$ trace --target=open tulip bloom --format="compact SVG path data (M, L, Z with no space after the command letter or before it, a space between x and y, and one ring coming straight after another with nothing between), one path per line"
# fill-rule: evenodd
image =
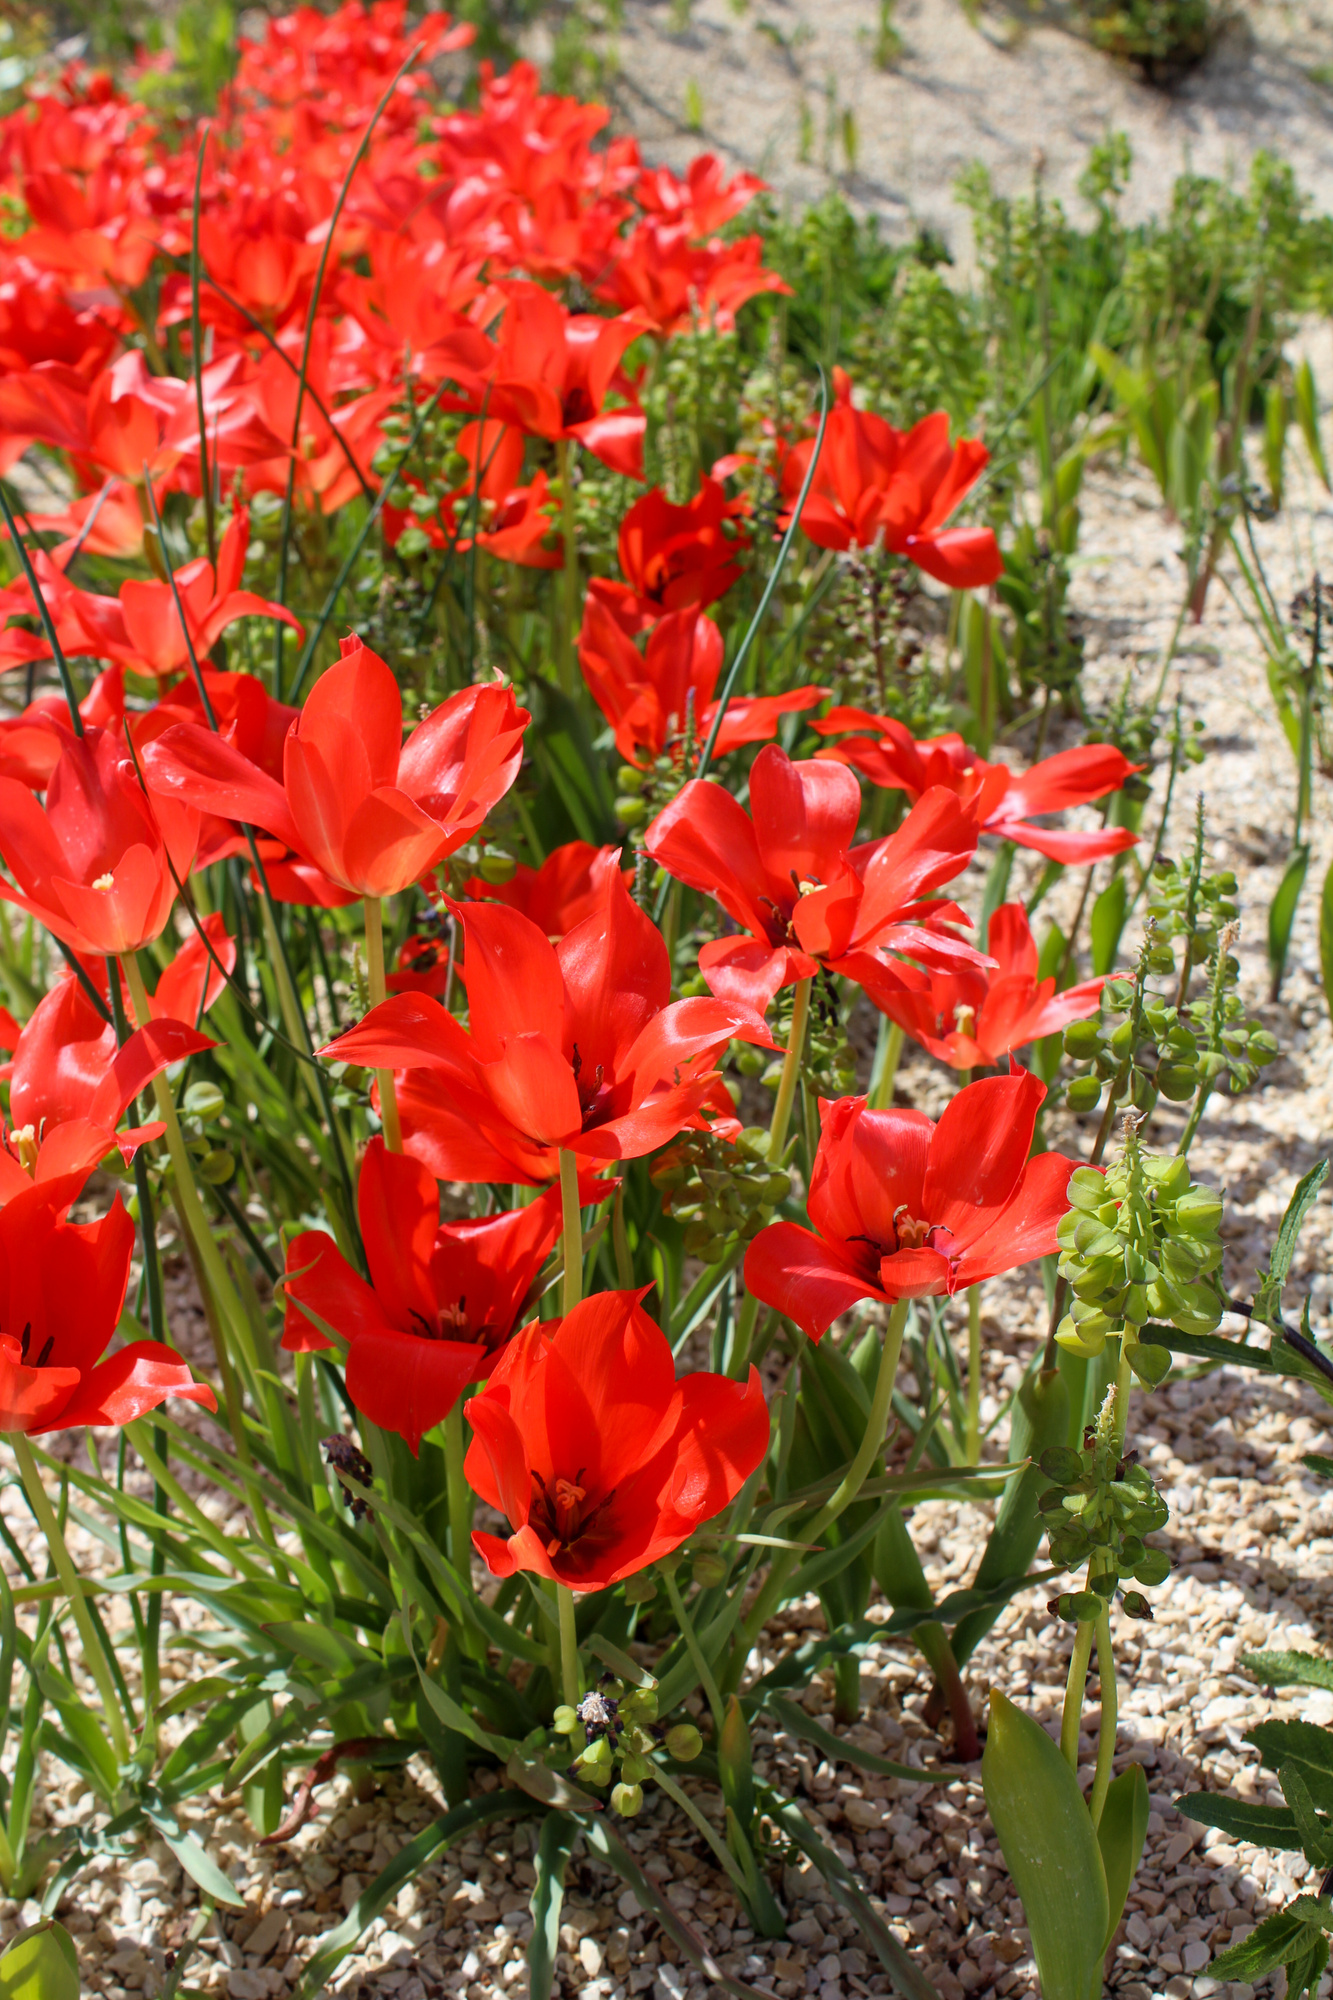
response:
M532 1324L506 1347L483 1392L465 1407L474 1435L465 1464L469 1483L480 1498L509 1519L509 1537L474 1531L473 1542L493 1576L529 1571L579 1591L606 1589L675 1550L730 1502L768 1451L769 1416L756 1370L742 1383L699 1371L677 1381L669 1344L634 1292L618 1291L587 1299L561 1320Z
M842 1313L864 1298L892 1301L953 1293L1054 1251L1071 1171L1076 1163L1054 1152L1029 1157L1036 1117L1046 1093L1038 1079L1023 1071L975 1082L957 1093L937 1123L911 1109L869 1110L863 1097L820 1102L821 1134L807 1204L813 1230L785 1221L774 1222L755 1238L744 1260L746 1284L758 1299L784 1313L816 1341Z

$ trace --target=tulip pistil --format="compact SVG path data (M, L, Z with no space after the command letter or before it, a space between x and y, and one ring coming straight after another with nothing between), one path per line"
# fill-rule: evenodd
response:
M548 1555L553 1558L563 1550L568 1551L577 1542L587 1537L597 1520L614 1499L614 1489L585 1512L588 1491L580 1484L583 1474L582 1466L572 1480L556 1474L550 1487L535 1469L531 1475L535 1491L529 1521L542 1540Z

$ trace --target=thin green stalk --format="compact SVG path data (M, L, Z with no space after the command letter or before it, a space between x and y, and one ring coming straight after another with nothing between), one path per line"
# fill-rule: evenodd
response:
M726 1372L732 1380L744 1380L748 1378L751 1350L760 1301L751 1293L747 1291L736 1318Z
M770 1129L768 1159L772 1165L780 1165L785 1146L797 1083L799 1079L811 999L813 980L807 977L796 984L788 1048L785 1056Z
M366 896L364 905L369 997L372 1008L382 1003L387 994L381 898ZM385 1068L376 1071L385 1146L392 1152L402 1152L403 1148L393 1069Z
M569 440L560 437L556 442L557 475L561 486L561 525L564 559L561 577L561 629L558 661L561 690L568 696L573 696L575 685L575 649L579 615L579 584L577 542L577 526L572 478L573 450Z
M1101 1685L1101 1711L1095 1772L1089 1808L1094 1828L1099 1828L1112 1775L1118 1720L1118 1697L1108 1603L1103 1609L1095 1624L1098 1666Z
M980 1453L981 1324L981 1286L975 1285L968 1290L968 1370L966 1390L966 1454L968 1465L978 1465Z
M54 622L25 545L22 540L2 482L0 482L0 506L9 534L17 553L56 666L68 707L72 729L76 736L83 737L84 730L77 694L68 663L57 634Z
M634 1272L624 1216L624 1185L623 1180L613 1200L611 1231L617 1286L624 1291L634 1287Z
M724 1720L724 1709L714 1674L701 1648L696 1630L687 1610L670 1563L662 1565L660 1572L676 1622L709 1705L716 1733L720 1736Z
M898 1069L905 1038L904 1029L886 1015L882 1014L866 1107L872 1110L885 1110L892 1106Z
M11 1441L25 1493L45 1540L57 1574L69 1599L82 1647L83 1660L98 1689L102 1704L102 1716L118 1762L124 1764L130 1755L130 1741L111 1666L84 1597L81 1578L73 1562L48 1496L28 1438L23 1432L13 1432Z
M566 1705L577 1708L582 1697L574 1594L569 1587L557 1582L555 1586L558 1612L562 1694Z
M570 1150L562 1148L559 1153L562 1206L562 1235L564 1262L562 1293L562 1313L567 1315L580 1303L582 1295L583 1256L582 1221L579 1199L577 1158Z
M908 1300L894 1302L885 1336L864 1434L841 1482L815 1517L791 1537L814 1546L847 1507L855 1502L884 1444L892 1405L892 1396L909 1308ZM780 1553L741 1630L742 1657L746 1657L782 1596L801 1557L798 1549Z
M1077 1624L1067 1681L1061 1728L1061 1749L1072 1770L1077 1774L1079 1729L1082 1713L1083 1700L1096 1620L1083 1620Z
M470 1531L473 1498L464 1473L465 1446L462 1402L456 1402L446 1416L443 1423L448 1515L451 1541L450 1552L454 1567L467 1591L471 1592L471 1554Z

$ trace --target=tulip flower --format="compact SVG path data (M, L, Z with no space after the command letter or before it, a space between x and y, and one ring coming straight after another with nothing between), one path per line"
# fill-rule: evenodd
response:
M748 1007L701 996L670 1004L670 971L665 942L612 869L597 908L553 947L543 930L516 911L491 903L459 906L471 1031L429 996L400 992L321 1051L334 1060L395 1072L405 1148L441 1179L540 1184L557 1175L561 1148L586 1161L638 1158L698 1123L716 1077L715 1059L733 1037L774 1046L760 1016Z
M128 1163L140 1145L161 1136L165 1126L156 1122L121 1132L115 1128L135 1097L172 1064L216 1045L184 1020L160 1013L118 1046L115 1029L94 1006L76 975L57 982L39 1003L17 1039L8 1070L11 1124L0 1140L0 1204L10 1200L33 1185L72 1175L82 1180L115 1149ZM165 973L161 982L176 991L180 984Z
M717 155L706 153L694 157L687 166L685 181L681 181L668 166L659 166L641 173L633 191L642 210L671 222L686 222L691 237L704 237L722 228L758 194L766 191L767 183L749 172L739 172L728 182L723 165Z
M608 1588L678 1548L695 1530L726 1507L765 1456L771 1431L761 1385L753 1367L745 1384L699 1371L677 1380L669 1342L630 1290L587 1298L561 1320L531 1324L506 1347L484 1390L464 1407L475 1436L464 1461L467 1481L482 1500L509 1519L509 1537L474 1531L473 1543L493 1576L534 1573L581 1592Z
M723 663L724 649L719 628L694 607L666 614L650 631L642 654L594 589L588 592L578 646L580 664L590 692L614 729L616 746L623 759L646 767L684 736L692 714L696 744L706 740L717 710L712 698ZM728 705L715 746L716 754L775 735L782 715L815 707L830 691L824 687L807 686L779 695L733 698Z
M467 688L450 697L402 741L402 699L396 678L384 661L354 638L342 641L342 658L319 679L284 742L284 782L280 785L220 735L195 724L177 724L147 747L143 764L155 791L266 829L346 892L375 899L401 891L471 837L517 776L528 713L515 705L510 689L495 685Z
M745 1284L755 1297L785 1314L817 1342L837 1317L864 1298L890 1301L954 1293L1056 1250L1056 1226L1068 1207L1066 1190L1075 1163L1054 1152L1028 1158L1037 1114L1047 1092L1039 1079L1021 1071L976 1082L956 1093L937 1125L914 1109L869 1110L863 1097L820 1102L821 1134L806 1203L813 1230L785 1221L774 1222L756 1236L745 1257Z
M553 849L537 871L519 862L509 880L496 885L474 875L465 886L465 895L472 900L497 902L522 913L554 942L604 904L606 875L619 871L627 888L633 883L633 868L620 868L621 850L576 840Z
M176 898L176 882L189 873L197 847L199 815L185 804L146 794L132 761L110 733L96 728L66 741L52 775L43 808L24 784L14 778L0 778L0 852L18 887L0 879L0 897L28 911L78 953L114 956L134 951L157 937L165 926Z
M86 1425L119 1427L158 1407L170 1395L216 1409L212 1389L194 1380L188 1364L167 1345L149 1340L134 1341L101 1359L120 1319L128 1283L136 1230L118 1196L109 1214L89 1225L70 1225L63 1214L78 1187L68 1179L25 1188L0 1209L0 1432L34 1434Z
M758 235L727 241L715 238L703 246L692 241L693 229L689 220L672 223L649 215L618 245L607 275L596 289L602 298L638 312L642 323L664 340L704 322L726 332L734 328L736 312L753 297L763 294L791 295L791 286L762 263L763 243Z
M739 558L749 546L748 538L739 531L728 537L723 524L741 511L741 503L728 502L718 480L702 476L699 493L685 506L672 505L660 487L651 488L623 515L618 534L618 555L624 583L597 578L590 587L631 637L650 627L666 612L705 607L723 597L740 574Z
M967 921L955 905L926 899L926 893L961 874L976 847L975 821L943 788L926 795L892 837L867 849L852 848L861 808L860 788L854 779L829 781L836 765L814 761L793 762L775 745L758 754L750 774L751 817L725 787L710 780L692 780L650 825L645 836L646 851L670 873L697 890L712 894L745 934L708 941L699 953L699 966L712 992L763 1009L782 986L814 976L824 965L873 989L888 971L880 952L886 949L932 964L977 963L978 955L944 926Z
M851 381L841 369L834 369L835 395L812 488L800 515L801 528L817 546L837 550L882 544L952 588L975 588L995 582L1004 570L993 530L983 527L948 529L944 524L985 468L989 455L980 441L964 439L950 448L948 416L941 410L923 419L908 433L897 431L883 418L853 406ZM794 507L809 467L815 441L808 438L784 456L782 482L787 506Z
M620 364L627 348L643 330L641 318L628 314L612 319L571 314L543 287L526 281L506 281L500 288L507 302L485 401L488 416L545 439L579 441L613 470L635 479L641 478L646 415L630 400L624 408L606 410L604 405L613 388L630 395Z
M941 1060L961 1070L997 1066L1012 1052L1097 1012L1105 977L1097 977L1057 992L1055 977L1038 980L1038 954L1022 903L1005 903L992 914L987 944L995 969L962 966L925 973L906 966L898 968L903 990L876 993L877 1003L913 1040Z
M1111 744L1091 743L1052 755L1019 774L1003 764L985 762L956 733L917 742L896 718L874 716L858 708L842 707L813 722L817 734L838 736L849 730L862 732L819 750L816 757L848 763L883 788L903 790L913 801L932 787L944 786L972 808L980 829L1066 864L1087 863L1124 851L1135 844L1139 835L1122 826L1083 832L1032 826L1029 818L1089 803L1121 787L1128 777L1141 770Z
M313 1352L332 1347L320 1323L347 1341L346 1385L355 1407L377 1425L402 1435L415 1455L423 1435L445 1418L468 1383L484 1379L509 1335L561 1227L560 1189L553 1186L528 1207L474 1221L440 1224L438 1183L422 1164L389 1150L375 1137L363 1157L358 1186L358 1214L371 1280L366 1283L323 1230L301 1232L288 1245L284 1283L285 1316L282 1346L292 1352Z

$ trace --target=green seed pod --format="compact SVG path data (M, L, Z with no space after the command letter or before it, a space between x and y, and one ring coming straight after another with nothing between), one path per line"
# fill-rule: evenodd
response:
M1063 1045L1065 1053L1075 1060L1088 1060L1094 1055L1099 1045L1100 1031L1098 1020L1094 1018L1071 1022L1064 1031Z
M608 1738L602 1736L594 1739L584 1750L577 1761L581 1770L589 1774L599 1765L610 1766L612 1759L612 1750Z
M626 1716L645 1723L655 1721L658 1713L658 1696L656 1688L632 1689L621 1703L621 1712ZM644 1747L649 1739L645 1739L640 1748Z
M1088 1262L1099 1259L1115 1257L1123 1250L1123 1243L1116 1233L1108 1229L1093 1216L1084 1216L1078 1223L1074 1232L1074 1249Z
M693 1557L692 1568L693 1581L702 1589L714 1588L723 1583L728 1573L728 1565L720 1554L704 1551Z
M488 884L499 885L510 881L516 872L517 862L513 855L502 850L488 850L479 860L477 872Z
M1071 1316L1066 1315L1057 1328L1056 1341L1069 1352L1085 1358L1091 1358L1101 1353L1106 1345L1106 1334L1089 1334L1086 1338Z
M1082 1622L1090 1621L1099 1617L1103 1607L1101 1598L1090 1590L1069 1594L1061 1598L1061 1615Z
M614 813L619 824L626 829L631 829L643 823L648 818L648 806L642 798L621 795L614 800Z
M650 1570L643 1570L626 1579L623 1588L626 1601L633 1604L642 1604L650 1602L656 1597L658 1585Z
M233 1177L235 1170L235 1161L232 1153L225 1149L215 1149L208 1152L199 1167L200 1176L207 1183L215 1186L224 1184Z
M1157 1586L1165 1581L1170 1572L1171 1566L1170 1560L1165 1551L1148 1547L1133 1572L1137 1582L1149 1587Z
M185 1115L207 1123L219 1117L225 1108L225 1100L219 1088L211 1082L198 1082L190 1086L185 1093L181 1107Z
M1223 1215L1223 1203L1221 1195L1207 1187L1193 1186L1176 1200L1173 1216L1176 1233L1198 1238L1203 1238L1217 1234Z
M1058 1486L1069 1486L1084 1476L1085 1469L1081 1455L1069 1447L1056 1445L1048 1448L1042 1453L1038 1462L1042 1473Z
M1121 1601L1121 1607L1125 1615L1133 1619L1151 1622L1154 1616L1151 1606L1141 1593L1134 1591L1125 1593Z
M1124 980L1110 980L1103 989L1103 1001L1113 1010L1119 1012L1127 1011L1133 1003L1134 988L1132 983Z
M576 1709L572 1705L562 1704L556 1707L552 1719L552 1726L556 1733L564 1735L572 1735L578 1726L578 1718Z
M1094 1075L1071 1079L1066 1089L1066 1101L1071 1111L1080 1114L1089 1113L1095 1109L1100 1099L1102 1086L1100 1078Z
M1136 1110L1147 1112L1151 1111L1157 1099L1157 1088L1153 1079L1136 1067L1132 1073L1130 1093L1131 1102Z
M1135 1375L1149 1388L1157 1386L1169 1372L1172 1365L1171 1350L1148 1343L1134 1342L1128 1347L1128 1360Z
M1108 1601L1115 1595L1118 1588L1118 1578L1114 1572L1102 1572L1090 1581L1090 1591L1103 1601Z
M616 780L618 789L622 794L636 795L642 791L645 781L645 774L633 765L623 764L617 769Z
M1084 1214L1096 1214L1104 1202L1105 1187L1102 1175L1094 1170L1079 1168L1071 1177L1066 1196L1072 1207Z
M693 1723L682 1723L674 1726L667 1733L664 1746L668 1755L678 1762L690 1762L699 1755L703 1746L702 1734Z
M610 1794L610 1802L613 1809L622 1816L629 1817L637 1815L642 1808L644 1795L642 1785L638 1783L622 1783L615 1784Z
M1085 1220L1077 1210L1070 1210L1060 1218L1056 1228L1056 1239L1061 1249L1071 1251L1075 1250L1075 1241L1077 1232Z

